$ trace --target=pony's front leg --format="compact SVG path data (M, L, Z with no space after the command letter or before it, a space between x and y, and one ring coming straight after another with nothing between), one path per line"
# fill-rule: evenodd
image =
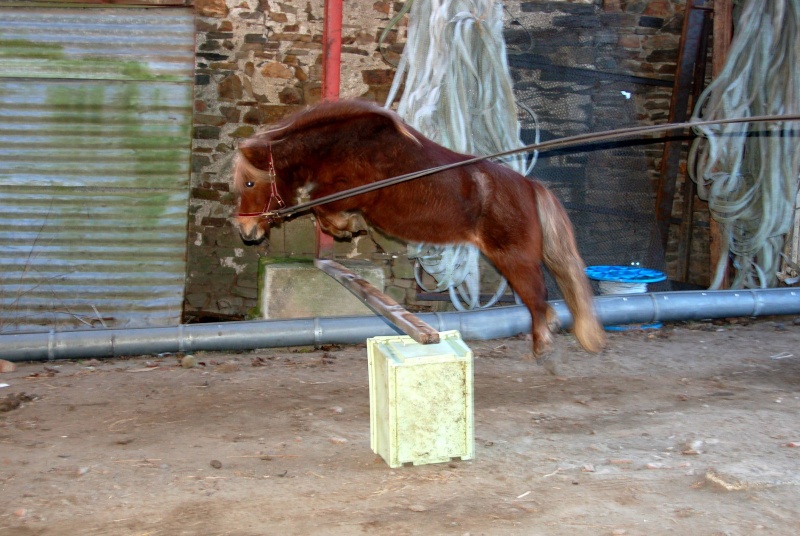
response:
M323 231L337 238L349 238L355 233L365 230L365 226L361 223L358 214L341 212L325 212L317 210L315 215Z

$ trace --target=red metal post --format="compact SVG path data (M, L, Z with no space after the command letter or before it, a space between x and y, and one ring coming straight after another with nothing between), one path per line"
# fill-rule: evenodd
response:
M335 100L339 98L340 88L342 19L343 7L342 0L325 0L324 7L323 34L323 63L322 86L322 96L324 100ZM315 257L323 259L332 259L334 254L334 241L332 237L322 232L318 224L316 228Z
M342 19L343 7L342 0L325 0L324 6L323 37L323 66L322 95L324 100L334 100L339 99L340 85L342 31Z

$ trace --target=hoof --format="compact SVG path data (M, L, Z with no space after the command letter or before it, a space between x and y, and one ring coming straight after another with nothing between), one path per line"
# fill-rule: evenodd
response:
M560 361L560 353L550 332L546 331L539 337L534 337L533 344L533 356L550 374L559 375L558 364Z
M562 366L563 362L562 357L562 352L554 346L552 346L548 352L535 355L536 361L550 374L554 376L563 376L563 371Z
M534 341L533 346L533 353L536 358L539 359L554 352L555 346L552 339L547 340L542 340Z

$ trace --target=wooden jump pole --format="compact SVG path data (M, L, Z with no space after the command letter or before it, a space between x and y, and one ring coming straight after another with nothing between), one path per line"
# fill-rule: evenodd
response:
M314 263L316 267L332 277L364 302L371 309L384 317L403 332L420 344L435 344L440 342L439 332L427 324L418 317L405 309L396 301L382 292L363 278L335 261L315 258Z

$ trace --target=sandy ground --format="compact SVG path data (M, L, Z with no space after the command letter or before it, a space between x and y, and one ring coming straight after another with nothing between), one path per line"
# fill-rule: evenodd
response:
M523 338L469 342L475 353L475 459L391 469L370 450L368 378L366 348L274 349L242 353L198 353L195 368L182 368L180 356L24 364L0 377L0 431L0 535L322 535L374 534L535 535L711 535L796 534L800 532L800 324L792 318L670 325L659 332L611 333L609 348L597 356L581 352L569 334L557 337L566 359L559 378L547 374L539 364L521 359L530 346Z

